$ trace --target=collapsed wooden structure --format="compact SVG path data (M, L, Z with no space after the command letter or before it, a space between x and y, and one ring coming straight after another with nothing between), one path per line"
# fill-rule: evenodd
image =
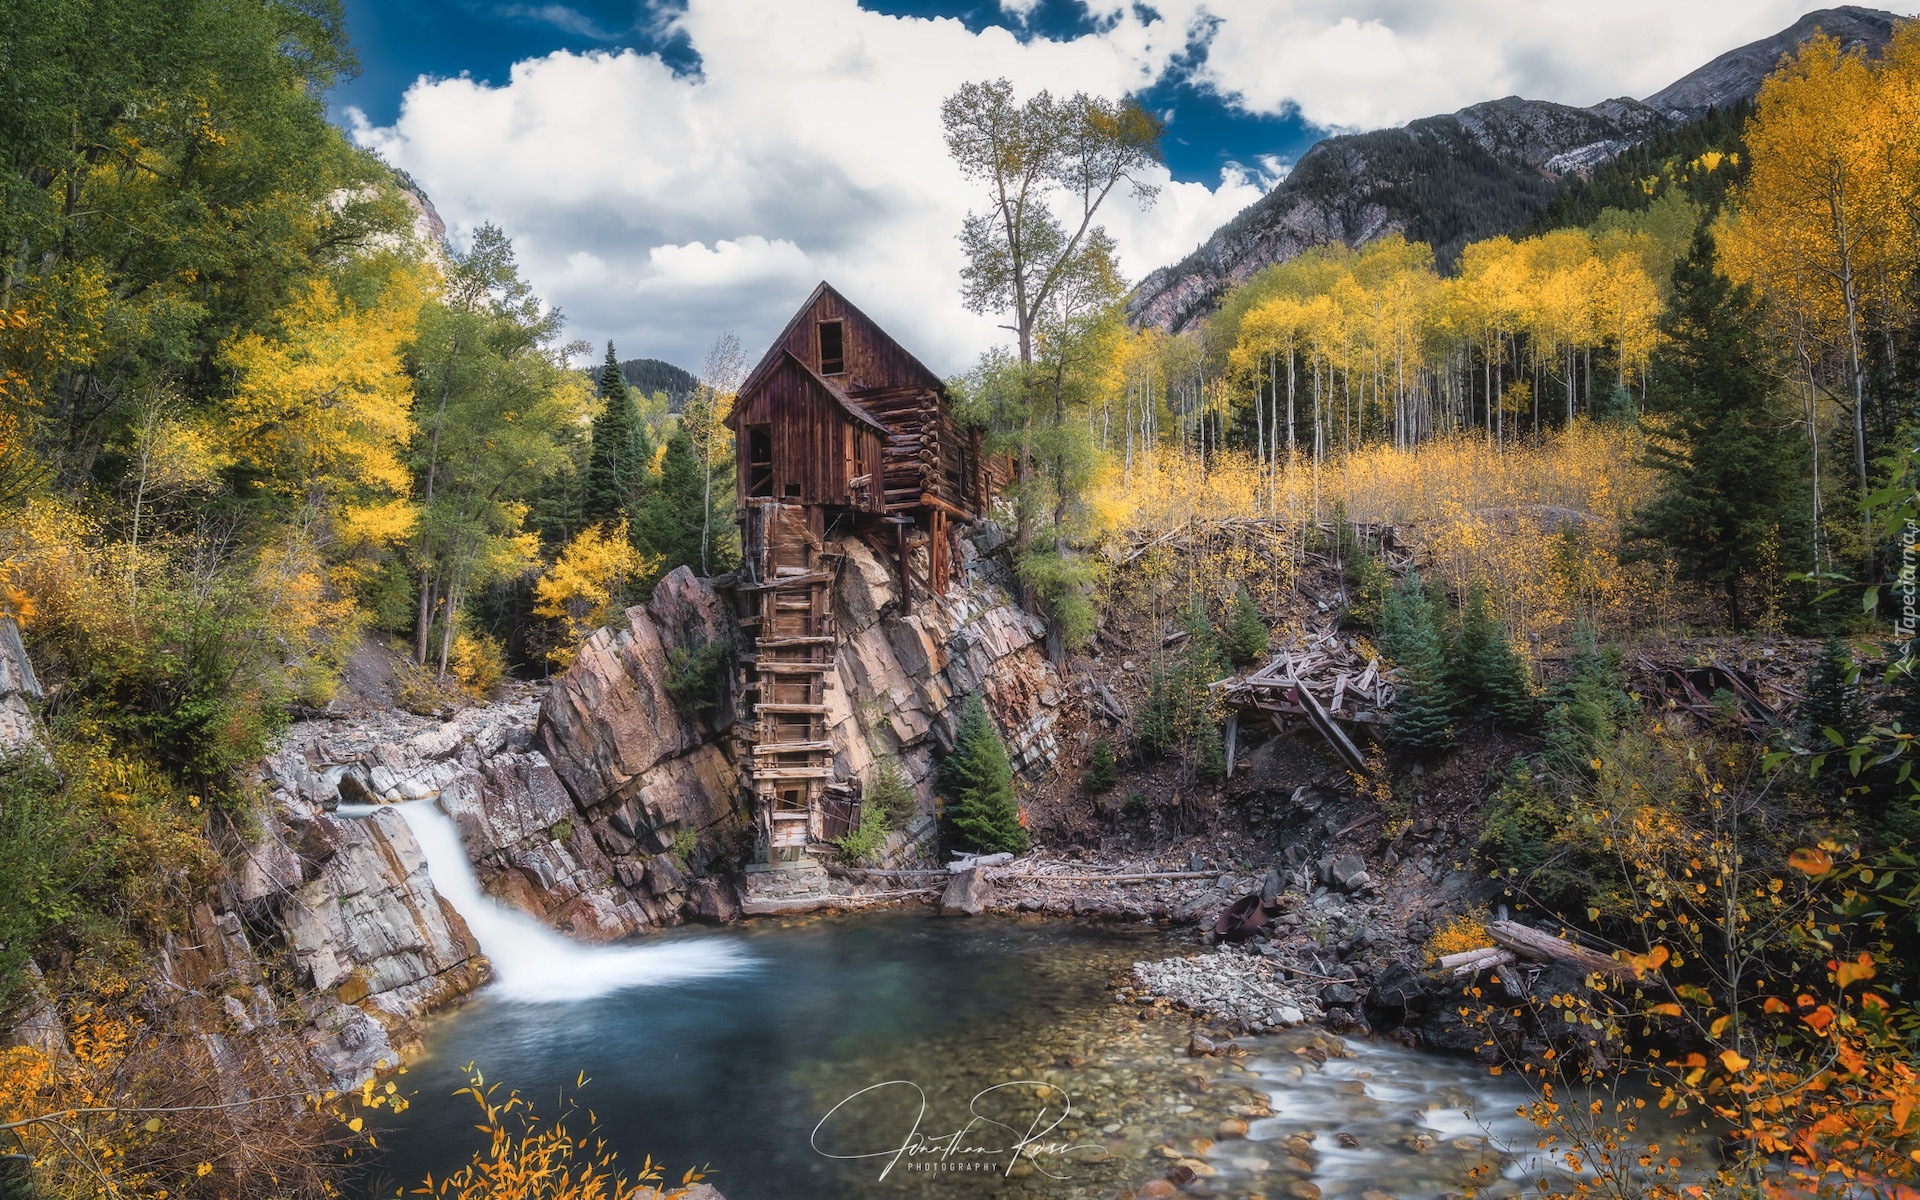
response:
M1379 658L1364 658L1352 640L1325 629L1279 651L1263 668L1211 684L1231 710L1228 732L1228 772L1232 772L1239 717L1247 713L1262 715L1283 730L1288 717L1303 717L1330 745L1352 771L1365 769L1364 753L1342 725L1386 726L1394 691L1391 676Z
M825 551L830 534L843 533L861 538L897 567L903 606L910 612L916 587L933 596L944 591L954 576L956 522L972 521L988 509L994 480L975 431L959 426L943 381L829 285L820 283L741 385L728 423L735 435L737 484L744 561L738 584L754 646L743 680L748 708L750 782L764 863L799 862L808 843L829 840L855 818L857 784L836 779L826 719L835 643L832 597L840 557Z

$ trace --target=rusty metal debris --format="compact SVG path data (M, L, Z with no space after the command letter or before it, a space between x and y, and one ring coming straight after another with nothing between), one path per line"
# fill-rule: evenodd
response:
M1681 709L1709 722L1721 722L1732 716L1755 738L1762 741L1781 725L1782 714L1761 696L1757 684L1750 675L1715 658L1702 665L1662 662L1640 657L1635 664L1643 682L1643 696L1660 706ZM1733 696L1737 707L1731 714L1715 697L1722 692Z

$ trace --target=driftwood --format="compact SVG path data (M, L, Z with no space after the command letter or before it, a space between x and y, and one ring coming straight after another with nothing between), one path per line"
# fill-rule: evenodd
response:
M1195 879L1216 879L1222 874L1218 871L1133 873L1129 874L1044 874L1008 871L989 871L988 879L999 882L1029 881L1046 883L1065 882L1132 883Z
M1449 968L1456 977L1461 977L1513 963L1517 960L1513 952L1494 946L1490 946L1457 954L1443 956L1440 960L1440 967Z
M1488 934L1497 945L1520 956L1539 961L1559 962L1573 967L1585 973L1599 973L1614 979L1630 980L1635 977L1632 968L1615 959L1567 940L1509 921L1500 920L1487 923Z

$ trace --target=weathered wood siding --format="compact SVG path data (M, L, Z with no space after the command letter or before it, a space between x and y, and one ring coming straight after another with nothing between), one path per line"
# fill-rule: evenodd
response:
M772 494L774 498L795 499L805 504L864 507L865 491L857 495L848 484L858 476L877 474L880 461L879 439L875 431L849 417L834 396L790 360L777 366L744 398L737 419L737 484L740 497L750 496L750 431L757 426L766 427L772 441Z

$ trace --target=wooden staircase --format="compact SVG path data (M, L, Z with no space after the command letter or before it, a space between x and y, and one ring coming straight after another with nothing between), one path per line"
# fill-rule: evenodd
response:
M824 550L819 508L767 499L749 500L747 527L748 560L741 585L752 613L742 621L754 633L753 654L745 662L743 685L750 707L748 764L755 822L763 860L772 865L804 865L806 846L843 831L828 830L825 800L846 788L834 779L833 748L826 732L826 689L830 686L836 640L831 595L841 558Z

